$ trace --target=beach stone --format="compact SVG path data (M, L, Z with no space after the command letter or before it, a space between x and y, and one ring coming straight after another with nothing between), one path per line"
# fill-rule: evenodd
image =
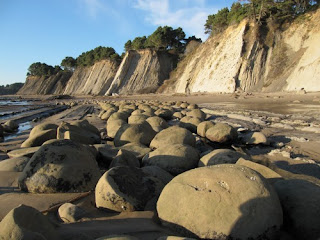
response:
M197 104L188 104L190 105L186 108L190 110L197 109L199 108Z
M135 167L139 168L140 167L140 163L139 161L134 154L129 151L122 149L121 148L118 152L118 153L114 159L112 161L109 167L109 168L122 166Z
M201 119L201 121L204 121L206 118L206 112L205 114L202 110L198 109L193 109L185 114L187 115L185 116L193 117Z
M183 237L175 236L163 236L156 239L159 240L197 240L194 238Z
M150 200L159 195L164 185L161 181L145 173L140 168L124 167L114 167L107 171L100 179L96 186L95 192L96 206L99 208L104 208L120 212L128 212L140 210L143 210Z
M58 240L59 238L54 227L46 216L34 208L25 205L21 205L11 210L0 222L0 239L7 240L15 240L21 239L29 240L27 239L38 240Z
M170 182L173 178L173 175L172 175L168 172L161 168L157 166L145 166L141 168L143 172L144 172L162 181L164 184L165 185Z
M110 103L100 102L99 103L100 107L104 110L107 111L111 108L115 107L114 106L114 105Z
M197 131L197 127L201 122L202 121L198 118L189 116L187 116L183 117L180 121L179 126L183 128L185 128L192 132L192 133L196 133Z
M121 126L117 132L114 138L114 143L116 147L119 147L124 145L128 143L140 143L144 145L149 146L150 143L156 134L156 133L152 128L149 123L145 121L146 122L144 122L140 124L129 124Z
M19 127L19 125L13 120L9 120L7 121L2 125L3 127L4 132L12 133L12 132L16 131Z
M279 229L283 221L282 209L276 192L261 175L247 167L231 164L225 164L199 168L188 171L179 175L166 185L158 199L157 206L158 215L163 225L167 226L180 233L184 236L196 237L206 239L268 239L269 234Z
M249 157L244 154L239 153L233 150L227 149L216 149L207 154L202 157L201 158L198 164L199 167L214 165L223 164L235 164L238 160L239 159L244 157L247 158Z
M59 126L57 130L57 139L68 139L73 141L76 142L84 144L96 144L101 142L101 139L99 130L97 129L92 125L88 123L89 122L85 120L82 122L76 122L72 123L62 122Z
M117 156L119 149L111 145L105 144L96 144L92 146L94 146L98 153L97 154L97 162L98 162L100 167L109 168L110 165L114 158Z
M173 114L173 118L175 118L180 119L184 117L186 115L184 115L180 112L176 112Z
M266 145L268 144L268 140L266 136L261 132L248 132L250 133L246 133L240 136L239 139L244 143L248 145L255 145L262 144Z
M114 138L117 132L120 128L121 127L124 125L129 124L126 121L119 119L116 120L108 121L106 127L107 131L107 135L112 138Z
M0 162L0 171L5 171L18 172L22 172L24 168L28 162L30 158L28 157L23 156L21 157L11 158L1 161Z
M230 142L236 139L238 135L236 129L229 125L224 123L216 123L213 127L209 128L206 132L206 138L213 142L222 143Z
M154 131L158 133L159 132L169 127L168 123L162 118L157 116L152 116L154 117L150 117L145 120L150 124Z
M128 112L118 112L120 111L113 113L109 118L107 122L107 125L109 121L118 120L122 120L126 122L127 122L130 115Z
M159 109L154 112L157 116L162 118L166 120L170 120L172 117L173 113L174 112L168 109L160 108L162 109Z
M138 143L128 143L118 148L123 149L129 151L135 155L135 157L139 159L140 160L148 153L152 150L148 147L142 144Z
M184 102L180 104L180 108L186 109L189 105L188 103Z
M57 130L55 129L47 129L49 130L36 131L38 132L29 135L28 139L21 144L21 146L22 148L29 147L41 146L42 144L48 140L52 139L56 139L57 134Z
M101 237L97 239L94 240L140 240L137 238L132 236L126 235L109 235L111 236L107 236Z
M314 184L308 181L297 179L292 179L288 180L278 181L273 184L277 192L282 205L283 210L284 214L284 228L288 231L294 236L298 239L312 239L314 240L319 239L320 233L320 223L319 225L320 207L319 203L320 201L320 189L319 185Z
M68 192L83 192L93 190L101 175L93 152L87 147L69 140L62 140L41 146L39 150L33 155L24 169L19 179L19 186L21 190L33 193L45 193Z
M258 172L259 173L271 183L271 184L274 183L274 182L282 179L282 176L277 173L269 168L265 166L248 160L241 158L240 157L236 163L238 165L240 165L248 167Z
M158 148L152 152L148 153L142 160L142 166L157 166L165 170L173 175L176 175L196 167L199 160L199 155L198 151L194 148L188 145L180 144L174 144L170 145L166 145Z
M10 158L23 157L23 156L28 157L32 157L35 152L39 150L40 146L36 146L38 147L22 148L16 149L8 152L7 154Z
M111 109L107 110L104 114L101 115L101 119L104 120L106 120L107 121L113 113L117 112L116 109Z
M66 223L70 223L75 222L79 220L86 215L86 214L85 210L84 210L76 205L75 205L71 203L65 203L61 205L58 210L58 214L61 220Z
M139 115L131 115L128 119L128 123L131 124L140 124L144 122L148 117L148 116L141 114Z
M207 130L215 125L212 121L204 121L200 123L197 127L197 134L202 137L206 137L206 132Z
M180 144L186 144L195 147L196 143L195 137L192 134L189 130L177 126L173 126L168 128L167 128L156 134L156 135L153 139L150 144L150 148L154 149L165 145Z

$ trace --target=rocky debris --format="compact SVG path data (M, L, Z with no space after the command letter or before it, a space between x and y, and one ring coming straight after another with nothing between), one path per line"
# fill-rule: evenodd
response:
M130 152L135 155L135 157L139 159L140 160L148 153L152 150L151 149L144 145L139 143L128 143L118 148L125 150L126 150Z
M150 144L150 148L154 148L153 149L161 147L165 145L180 144L186 144L195 147L196 143L195 137L192 134L189 130L177 126L173 126L168 128L167 128L156 134Z
M86 144L96 144L101 142L101 139L99 130L97 129L86 120L81 120L83 121L70 122L72 123L63 122L60 124L57 130L57 139L68 139L79 143Z
M147 174L138 168L126 167L114 167L107 171L100 179L96 186L95 192L96 206L99 208L104 208L120 212L127 212L140 210L144 210L145 206L154 198L157 198L164 186L161 181Z
M201 123L201 119L196 117L188 116L186 116L181 119L180 118L179 126L183 128L185 128L192 132L193 133L197 133L197 126Z
M59 217L63 222L68 223L72 223L77 221L84 217L86 214L86 212L81 208L71 203L65 203L60 206L58 210Z
M0 224L0 239L11 240L23 239L46 240L58 240L59 238L54 227L46 216L34 208L24 205L20 205L9 212L2 220Z
M33 193L45 193L68 192L83 192L92 190L100 177L100 171L94 155L89 148L69 140L62 140L41 146L39 150L32 156L19 179L19 186L23 191L27 191Z
M250 132L243 134L239 136L240 141L241 141L245 144L252 145L256 145L261 144L268 145L269 143L267 138L263 133L259 132Z
M109 168L116 167L124 166L131 167L135 167L139 168L140 166L140 162L132 152L122 149L121 148L118 152L118 153L114 159L112 161L109 167Z
M224 123L216 123L214 126L209 128L206 132L206 138L213 142L222 143L230 142L236 140L238 136L236 129L229 125Z
M7 121L2 125L4 132L6 132L11 133L16 131L19 127L19 125L13 120L9 120Z
M146 119L146 121L150 124L154 131L158 133L159 132L169 127L168 123L162 118L157 116L153 116Z
M224 164L191 170L179 175L172 180L162 191L157 204L158 215L163 225L167 226L185 236L197 237L207 239L253 239L266 238L275 231L280 228L283 222L282 209L277 195L275 191L261 175L246 167L237 165Z
M277 181L274 185L280 199L284 214L284 228L290 232L298 239L318 239L320 235L320 227L319 223L320 209L319 200L320 202L320 190L319 186L312 183L304 180L294 179L287 180Z
M199 160L199 155L198 151L194 148L188 145L182 144L174 144L170 145L166 145L158 148L152 152L148 153L142 160L142 166L157 166L165 170L173 175L177 175L181 173L196 167Z
M234 164L241 158L250 158L244 154L236 152L236 151L228 149L216 149L205 155L201 157L201 158L198 164L199 167L214 165L223 164Z
M207 130L215 125L212 121L204 121L200 123L199 123L197 127L197 134L202 137L204 137L202 138L206 137L206 132Z
M269 168L265 166L248 160L242 158L238 158L240 159L235 164L245 166L259 173L271 183L273 183L277 181L282 179L282 176L277 173Z
M156 133L152 128L149 123L145 121L146 122L144 122L140 124L129 124L121 126L117 132L114 138L114 143L116 147L119 147L124 145L128 143L140 143L144 145L149 146Z
M11 158L4 160L0 161L0 171L5 171L18 172L22 172L24 168L28 162L30 158L28 157L23 156L21 157Z

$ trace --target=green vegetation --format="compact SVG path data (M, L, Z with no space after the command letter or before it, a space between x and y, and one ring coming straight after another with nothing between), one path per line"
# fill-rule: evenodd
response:
M281 24L286 21L291 20L310 10L314 9L319 7L320 0L252 0L244 0L233 3L230 10L228 8L224 8L220 10L215 14L209 15L205 24L205 33L209 33L213 34L218 33L222 31L231 24L238 23L242 20L247 17L254 20L260 25L265 23L270 22ZM243 1L243 4L239 3Z
M66 56L68 57L65 57L62 61L60 65L66 70L70 71L74 71L75 67L76 69L77 64L77 60L72 57Z
M5 85L0 85L0 95L11 95L16 94L19 90L24 84L25 83L14 83L12 84L8 84L4 86Z
M29 68L28 69L27 76L50 76L55 74L62 70L60 66L56 65L55 67L48 65L44 63L37 62L32 64L31 64Z

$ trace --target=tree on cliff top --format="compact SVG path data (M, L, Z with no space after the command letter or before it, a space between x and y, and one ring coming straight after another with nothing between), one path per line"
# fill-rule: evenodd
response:
M60 65L65 69L63 70L73 71L74 71L74 70L77 65L76 59L75 59L72 57L66 56L68 57L65 57L62 61Z
M62 70L60 67L61 66L55 66L55 67L48 65L44 63L37 62L32 64L31 64L28 69L27 76L50 76L55 74Z

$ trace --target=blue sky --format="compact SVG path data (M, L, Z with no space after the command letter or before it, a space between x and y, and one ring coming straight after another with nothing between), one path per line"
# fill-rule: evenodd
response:
M120 54L124 51L123 47L125 42L138 36L150 35L158 26L168 25L174 28L182 27L187 36L195 35L203 39L207 37L204 33L204 24L209 14L215 13L223 7L230 7L233 1L227 0L0 0L0 86L16 82L24 82L28 67L35 62L42 62L52 65L60 65L62 59L67 56L78 57L82 52L90 50L98 46L112 47Z

